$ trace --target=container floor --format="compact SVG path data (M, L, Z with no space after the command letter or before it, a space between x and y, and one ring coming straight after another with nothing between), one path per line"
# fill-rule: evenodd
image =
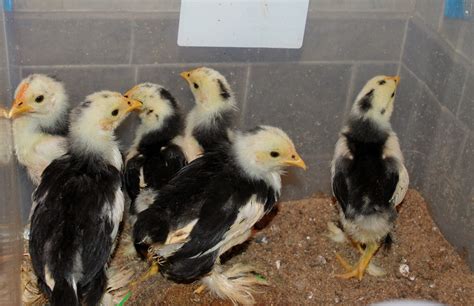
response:
M334 256L335 250L351 262L356 262L358 254L355 249L346 244L339 244L332 241L323 234L327 232L327 221L337 221L337 211L335 205L330 197L321 195L310 199L285 203L279 206L279 210L264 224L260 224L261 230L257 231L253 240L234 250L226 265L240 262L253 265L271 284L267 287L259 287L260 292L254 294L257 304L286 304L290 305L307 304L365 304L390 299L416 299L433 300L452 305L474 305L474 277L467 265L443 237L429 215L425 201L416 191L410 190L401 208L395 231L395 241L390 251L380 250L372 261L387 272L383 277L364 276L363 281L338 279L333 275L344 272ZM129 305L148 305L165 304L180 305L199 304L226 305L232 303L214 298L209 293L193 294L198 284L184 285L174 284L157 275L138 288L127 303ZM409 274L404 276L400 272L400 267L403 263L409 266Z

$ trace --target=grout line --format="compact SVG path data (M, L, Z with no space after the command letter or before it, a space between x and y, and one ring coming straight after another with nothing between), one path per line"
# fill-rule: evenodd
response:
M234 67L240 67L249 65L254 66L258 66L280 64L299 64L303 65L314 64L352 64L397 64L400 62L392 60L388 61L380 60L364 60L360 61L354 60L336 60L334 61L286 61L282 62L278 61L272 62L232 62L228 63L222 62L207 62L171 63L149 64L135 64L132 66L141 67L185 67L201 65L207 65L221 67L231 66ZM57 69L94 68L119 68L130 67L130 64L83 64L71 65L67 64L63 65L22 65L23 68L28 69L42 69L46 68Z
M243 127L245 123L246 112L248 101L248 95L250 83L251 71L251 65L247 65L246 78L245 83L245 87L244 96L242 102L242 108L240 117L240 127Z
M405 49L406 42L408 29L408 26L410 19L409 17L406 21L405 25L404 34L402 40L400 56L397 71L397 75L400 75L402 64L403 57Z
M11 67L9 49L8 47L9 45L7 38L7 16L6 16L4 11L2 11L3 18L2 23L3 21L3 33L2 33L4 41L4 48L6 65L7 81L8 81L9 89L7 89L7 93L9 92L10 96L12 97L14 93L11 74Z
M426 84L426 82L419 78L409 67L404 64L403 63L404 68L416 79L418 80L433 100L435 100L438 105L441 109L444 109L449 113L455 118L456 118L456 115L451 112L447 107L443 105L432 91L430 87Z
M443 17L444 15L445 5L445 1L442 1L441 8L440 16L438 16L438 22L436 32L440 33L440 31L441 31L444 19Z
M356 76L358 72L359 67L358 64L354 64L351 68L351 72L350 76L349 85L347 89L346 96L343 118L341 118L342 120L342 125L344 125L345 119L347 116L349 114L352 102L352 98L355 87L355 82Z
M461 90L461 94L458 103L455 116L458 118L460 114L461 107L465 93L467 85L469 78L470 73L470 69L467 69L464 82L463 81L463 86Z
M134 68L134 84L138 84L138 68L136 65Z
M132 20L130 23L130 32L131 30L130 37L129 55L129 65L133 64L132 63L134 53L135 35L135 22Z

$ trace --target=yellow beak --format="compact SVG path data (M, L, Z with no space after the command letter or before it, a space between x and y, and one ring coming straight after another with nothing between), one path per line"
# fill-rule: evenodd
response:
M30 106L25 104L25 102L18 100L19 101L15 101L12 107L9 112L8 117L13 119L18 117L19 116L24 113L30 112L34 109Z
M33 108L25 103L24 98L25 93L29 86L29 84L25 82L21 86L18 91L17 95L9 112L8 117L10 118L14 118L18 117L18 116L23 113L30 112L34 109Z
M285 164L289 166L292 166L301 168L305 170L307 169L307 167L305 163L301 157L296 152L292 155L291 159L285 161Z
M400 81L400 77L398 76L391 76L393 77L388 77L387 80L396 80L394 81L398 84Z
M180 75L183 79L188 80L188 79L190 75L191 71L183 71L185 72L181 72Z
M128 104L128 108L124 111L127 113L132 111L141 109L143 103L137 100L132 99L128 98L125 98L126 103Z

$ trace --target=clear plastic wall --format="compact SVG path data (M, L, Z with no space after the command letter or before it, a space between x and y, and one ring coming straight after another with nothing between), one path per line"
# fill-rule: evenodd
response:
M168 87L187 110L192 106L192 98L187 86L179 77L178 73L191 67L207 65L219 70L228 77L237 96L241 115L239 126L244 129L259 124L279 125L292 137L310 168L306 173L290 174L286 179L284 199L304 198L318 192L330 193L329 166L335 142L356 94L367 79L377 74L400 74L402 79L398 94L392 123L400 138L411 177L411 187L420 191L429 203L431 213L444 235L467 259L474 267L474 87L474 37L473 0L463 0L464 11L456 13L441 0L311 0L303 46L298 49L195 48L177 46L180 1L118 0L15 0L6 2L6 9L0 20L0 96L2 105L10 105L12 91L22 78L33 72L47 73L56 76L64 81L72 102L77 104L87 94L100 89L123 91L142 81L156 82ZM2 270L1 283L4 289L4 270L9 269L11 278L16 277L12 265L17 262L20 217L24 223L28 213L32 188L24 172L7 153L10 142L7 126L2 122L1 138L2 155L0 190L2 197L0 221L2 245L0 257ZM131 118L119 130L124 149L129 144L135 123ZM16 282L8 281L10 295ZM7 297L2 291L0 299Z

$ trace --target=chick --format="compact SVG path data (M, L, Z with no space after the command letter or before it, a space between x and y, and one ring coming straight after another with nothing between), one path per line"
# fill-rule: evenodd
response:
M124 197L121 186L122 157L115 139L114 130L127 115L131 111L142 107L140 102L124 98L120 93L103 91L89 95L86 100L72 111L67 151L65 155L56 159L45 169L39 185L33 195L33 200L37 205L32 215L29 251L40 288L49 298L51 305L97 305L105 289L106 283L105 267L113 250L124 208Z
M391 127L390 120L393 108L395 94L399 81L399 77L377 76L367 82L357 97L351 111L347 124L343 129L337 142L331 168L333 192L340 207L340 220L345 232L357 245L362 254L357 264L352 268L341 256L336 256L348 272L338 276L345 279L354 278L362 279L364 273L372 258L382 243L391 243L390 233L394 226L394 222L397 216L396 206L402 201L407 191L409 180L397 136ZM365 250L359 245L365 245Z
M225 143L229 143L231 135L231 128L237 115L237 109L234 95L225 77L217 71L206 67L203 67L181 73L181 76L187 81L192 92L195 98L195 105L186 118L185 134L183 139L178 139L177 142L184 150L189 163L203 153L213 149Z
M185 167L166 185L153 195L154 200L151 206L139 214L134 229L134 240L137 245L151 246L150 251L159 263L161 273L166 277L177 282L190 282L199 280L209 288L213 293L222 298L228 298L234 302L249 303L253 301L251 285L260 282L251 272L251 268L239 264L224 272L219 262L220 256L234 246L242 243L249 238L253 225L272 209L280 195L281 185L281 175L286 167L291 166L306 168L305 164L297 153L292 141L282 130L274 127L261 126L245 133L237 132L231 145L219 147L197 159Z
M142 102L143 106L139 116L141 121L136 133L135 139L131 148L128 153L125 171L125 182L127 191L132 201L130 209L131 214L136 214L135 200L142 188L151 187L158 189L163 185L168 182L171 177L186 164L186 159L184 154L180 147L171 142L175 137L181 134L183 127L181 115L177 102L170 92L158 84L143 83L136 86L127 92L125 96Z
M13 119L13 131L14 147L16 155L20 164L26 167L29 175L35 186L38 184L44 169L55 159L66 153L66 138L64 137L67 133L69 104L67 95L64 88L63 84L51 77L40 74L32 74L21 81L15 92L15 99L12 107L9 113L9 117Z

